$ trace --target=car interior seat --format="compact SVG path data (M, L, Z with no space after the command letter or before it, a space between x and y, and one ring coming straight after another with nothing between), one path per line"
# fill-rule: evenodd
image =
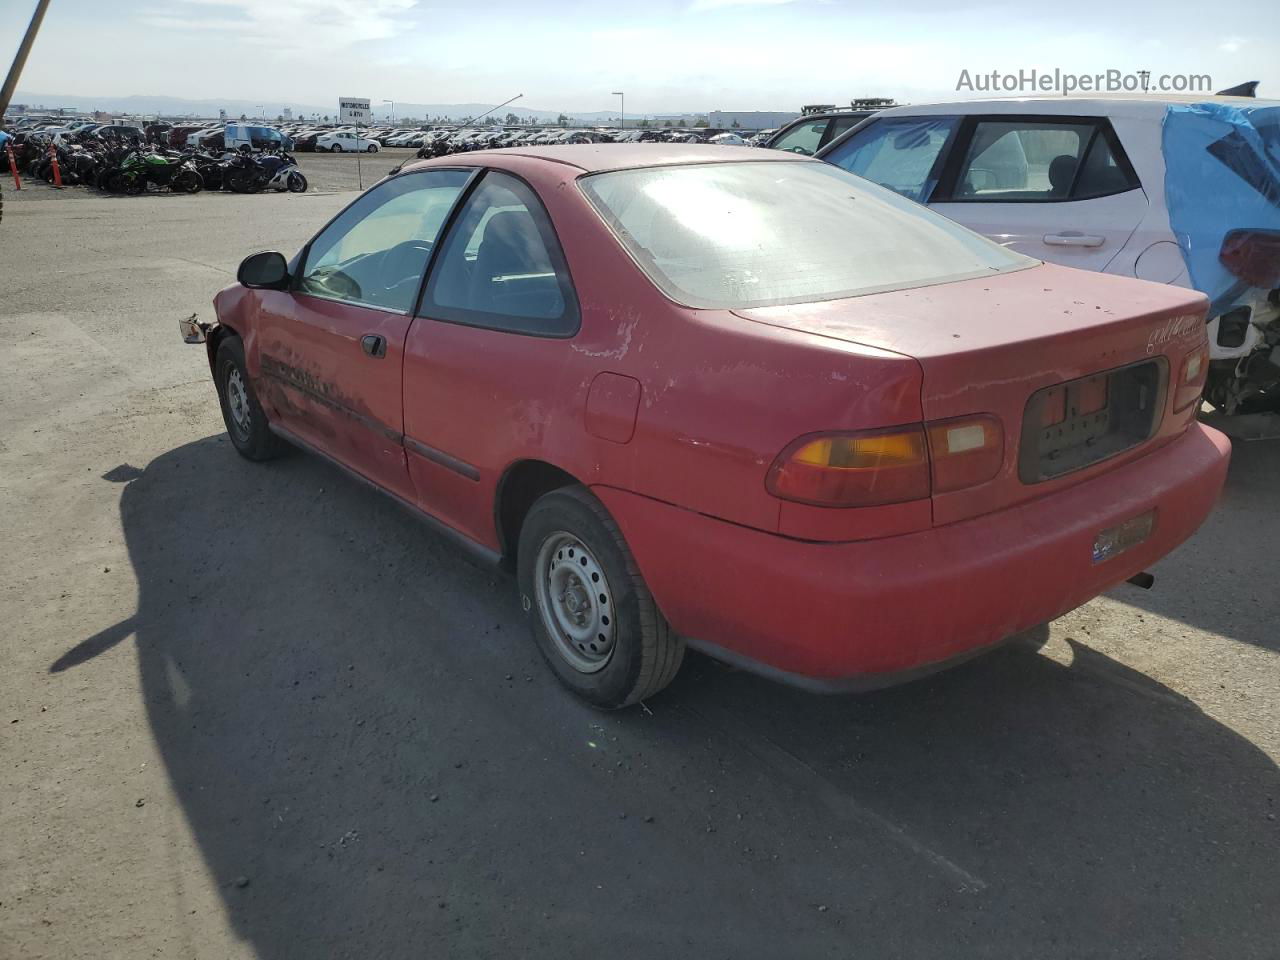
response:
M482 312L537 316L558 314L563 305L553 267L535 221L527 210L505 210L492 215L486 224L471 275L469 308Z
M1051 161L1048 170L1048 177L1051 188L1051 196L1060 198L1067 196L1074 178L1078 162L1076 156L1063 154L1056 157Z

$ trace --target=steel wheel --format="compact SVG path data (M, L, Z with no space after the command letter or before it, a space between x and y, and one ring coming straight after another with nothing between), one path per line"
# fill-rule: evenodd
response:
M260 461L271 459L289 450L288 445L271 431L266 414L260 405L246 370L243 345L238 336L232 334L221 337L215 362L215 381L218 390L219 404L228 435L236 451L249 460Z
M232 426L241 441L248 441L252 426L252 413L247 390L239 369L232 366L226 380L226 396Z
M560 656L578 672L588 674L600 671L607 665L614 651L616 634L613 595L603 568L588 548L577 537L559 530L543 540L535 565L535 590L539 615Z

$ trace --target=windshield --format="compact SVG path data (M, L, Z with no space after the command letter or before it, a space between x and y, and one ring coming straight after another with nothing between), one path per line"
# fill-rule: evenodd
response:
M695 164L600 173L580 179L581 188L651 279L672 299L690 307L731 309L832 299L956 280L1028 267L1038 262L1002 247L886 189L823 162L752 162Z

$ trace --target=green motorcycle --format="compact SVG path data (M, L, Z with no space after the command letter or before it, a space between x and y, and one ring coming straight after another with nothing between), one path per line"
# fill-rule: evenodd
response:
M180 193L197 193L203 188L203 180L195 166L194 160L188 157L169 157L153 152L134 151L128 152L117 168L106 173L101 181L103 188L112 193L136 195L146 192L148 183Z

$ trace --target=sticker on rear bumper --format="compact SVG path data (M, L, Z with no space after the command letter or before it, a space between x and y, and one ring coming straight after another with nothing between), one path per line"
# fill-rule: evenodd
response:
M1092 563L1098 564L1121 554L1147 540L1154 526L1155 509L1117 525L1103 530L1095 538L1092 549Z

